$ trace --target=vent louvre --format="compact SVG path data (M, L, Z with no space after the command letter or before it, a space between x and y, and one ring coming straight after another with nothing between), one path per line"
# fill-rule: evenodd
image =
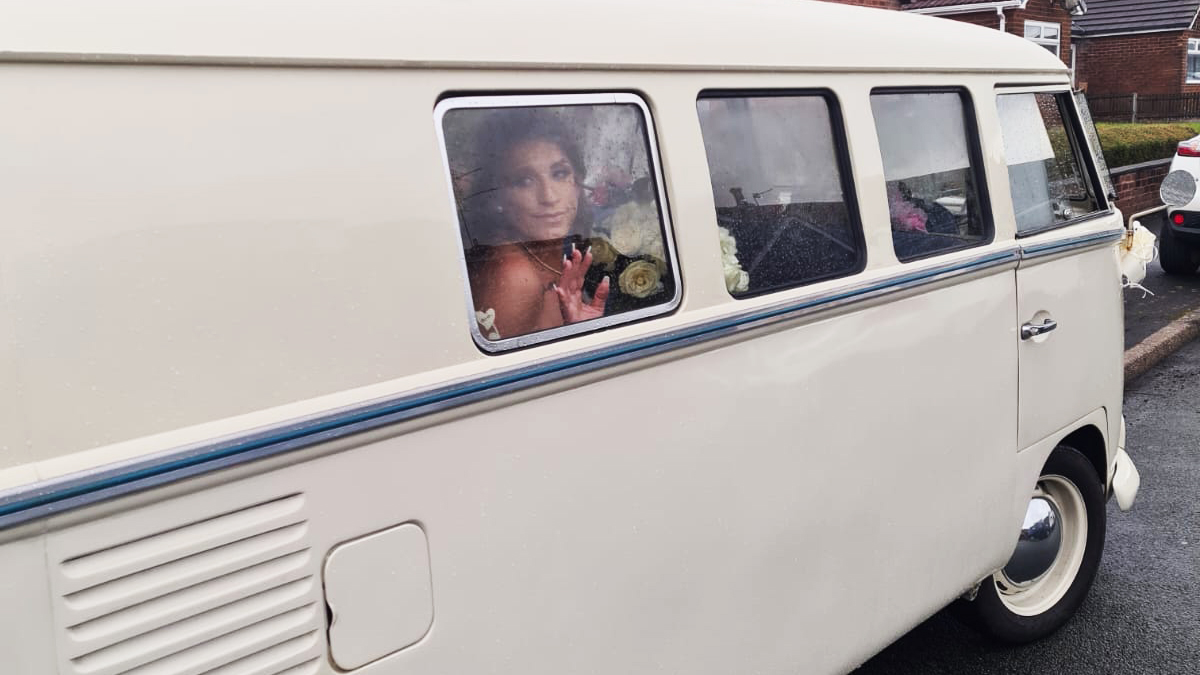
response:
M316 659L312 659L310 654L319 641L319 633L311 632L296 638L280 643L270 648L243 658L231 663L206 672L204 675L257 675L264 673L301 672L301 669L309 668L316 669Z
M86 642L146 630L151 626L160 625L215 608L254 592L267 584L304 579L303 569L309 561L309 552L305 550L209 580L72 626L68 630L68 634L75 642Z
M63 542L112 540L111 544L88 551L64 551L55 579L59 608L56 614L63 633L63 675L300 675L318 670L325 643L319 638L323 623L315 559L309 548L303 495L293 495L171 527L160 519L158 531L134 533L102 520L82 526L88 532L61 532Z
M199 553L133 574L100 583L69 594L64 598L69 608L86 616L112 612L121 607L146 601L169 591L209 580L271 559L281 553L291 553L301 550L307 530L306 523L298 523L280 529L271 531L221 547Z
M249 507L146 536L65 560L59 568L66 578L84 580L101 576L111 579L233 542L275 528L287 521L295 522L304 502L303 495L294 495L277 500Z
M272 675L310 675L317 672L319 666L317 660L315 659L306 663L305 663L274 674Z

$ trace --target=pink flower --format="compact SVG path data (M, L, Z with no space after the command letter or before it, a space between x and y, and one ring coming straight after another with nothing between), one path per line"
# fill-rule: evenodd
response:
M632 184L632 180L626 171L616 168L608 167L601 172L592 189L590 197L592 204L598 206L607 206L614 197L614 193L618 195L629 191Z
M927 216L925 212L910 202L901 194L897 185L888 185L888 200L893 228L900 231L914 231L927 232Z

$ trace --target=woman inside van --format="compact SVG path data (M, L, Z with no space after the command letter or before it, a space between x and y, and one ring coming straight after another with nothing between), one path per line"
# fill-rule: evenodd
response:
M496 245L475 247L468 253L468 269L477 318L485 336L491 340L530 333L603 316L611 282L606 275L587 298L584 292L585 276L594 259L590 250L581 251L575 243L589 230L591 215L583 190L585 167L579 145L559 120L546 112L519 108L493 111L478 133L475 152L482 162L471 189L483 202L474 207L474 229L481 228Z

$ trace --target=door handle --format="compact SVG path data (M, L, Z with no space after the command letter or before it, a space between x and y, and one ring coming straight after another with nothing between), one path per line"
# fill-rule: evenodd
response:
M1040 324L1026 323L1021 326L1021 339L1026 340L1048 333L1056 329L1058 325L1057 322L1051 319L1046 319Z

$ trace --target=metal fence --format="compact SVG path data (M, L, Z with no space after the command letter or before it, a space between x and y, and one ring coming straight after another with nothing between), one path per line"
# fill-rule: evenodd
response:
M1162 94L1141 95L1135 93L1131 94L1087 96L1093 119L1099 121L1132 122L1152 120L1187 119L1200 118L1200 93Z

